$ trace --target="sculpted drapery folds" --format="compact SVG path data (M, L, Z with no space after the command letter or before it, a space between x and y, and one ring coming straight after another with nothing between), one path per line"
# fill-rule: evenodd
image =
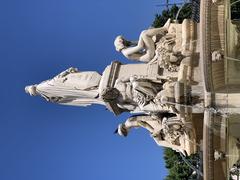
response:
M74 68L69 68L51 79L44 81L39 84L28 86L24 90L31 95L40 95L48 101L61 104L69 105L84 106L89 105L93 103L98 104L105 104L98 99L99 94L98 93L98 87L101 77L97 72L93 71L81 72Z

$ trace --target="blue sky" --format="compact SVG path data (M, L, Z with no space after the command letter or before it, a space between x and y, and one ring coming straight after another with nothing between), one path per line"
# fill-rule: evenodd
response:
M115 36L121 34L130 39L137 39L141 31L149 27L156 13L160 11L156 6L157 1L139 0L104 0L100 1L66 0L9 0L0 2L0 56L1 64L0 68L1 82L0 96L1 100L0 117L0 180L112 180L129 179L136 180L163 179L167 172L164 166L162 155L162 148L157 146L146 131L142 129L133 130L127 139L112 134L119 123L125 120L130 114L124 114L117 117L101 106L93 106L85 108L64 106L48 103L41 98L28 96L24 91L24 86L40 82L49 78L70 67L76 67L80 70L96 70L100 72L113 60L119 60L125 63L131 63L115 50L113 44Z

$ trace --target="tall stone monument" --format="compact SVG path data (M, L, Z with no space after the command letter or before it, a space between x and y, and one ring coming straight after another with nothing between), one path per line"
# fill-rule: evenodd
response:
M95 104L100 104L105 106L117 116L123 112L138 113L138 116L130 117L125 123L120 124L116 132L120 135L126 136L131 128L136 127L142 127L148 129L155 141L158 145L171 148L186 155L196 153L201 139L197 137L194 126L195 114L203 113L203 91L198 89L202 89L202 81L199 77L198 55L199 53L198 45L197 24L190 20L185 19L182 24L171 23L170 18L162 28L150 29L142 31L138 42L129 41L120 36L115 39L114 44L117 50L130 59L143 62L142 64L126 64L116 61L107 66L101 75L97 72L93 71L78 71L77 68L70 68L62 72L51 79L37 84L25 87L25 91L31 95L39 95L48 101L65 105L84 106Z

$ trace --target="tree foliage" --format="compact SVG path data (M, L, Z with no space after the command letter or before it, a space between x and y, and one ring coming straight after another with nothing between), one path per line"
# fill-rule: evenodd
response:
M167 177L166 176L166 180L192 180L197 178L196 175L197 174L193 174L193 170L186 164L182 158L179 153L169 148L165 148L164 153L165 166L169 171L169 173ZM196 154L186 157L186 159L191 162L193 166L197 167L199 162L199 156Z
M168 10L163 10L161 14L156 14L155 17L154 22L153 20L152 26L156 28L158 27L162 27L169 18L172 18L170 19L175 20L179 9L181 8L173 4L173 6ZM191 18L192 14L192 6L188 4L185 4L182 8L178 16L178 22L181 23L184 19Z

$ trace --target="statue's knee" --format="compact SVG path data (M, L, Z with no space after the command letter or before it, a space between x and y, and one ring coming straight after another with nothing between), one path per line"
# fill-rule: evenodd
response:
M146 36L147 32L147 30L143 30L141 33L141 36Z

